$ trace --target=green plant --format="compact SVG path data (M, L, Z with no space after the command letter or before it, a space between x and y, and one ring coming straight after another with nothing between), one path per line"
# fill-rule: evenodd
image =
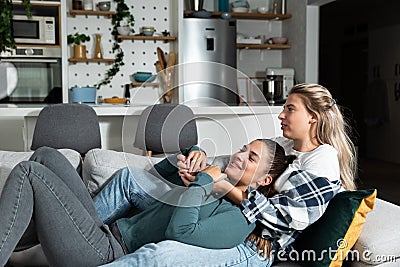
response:
M12 11L13 7L12 0L0 0L0 52L5 52L10 51L16 47L14 39L12 35L12 27L11 23L12 15ZM31 18L31 5L30 0L23 0L22 3L24 4L27 16Z
M74 34L69 34L67 37L67 43L69 44L82 45L80 44L87 42L85 41L90 41L90 36L83 34L76 33Z
M114 39L114 43L112 47L112 52L117 54L115 56L113 65L108 69L103 80L96 84L96 88L99 89L102 85L106 85L110 83L112 79L120 70L120 69L124 64L123 60L124 56L124 53L120 45L121 40L118 39L118 32L117 28L121 26L125 26L129 25L134 33L133 29L135 22L135 20L132 14L130 13L129 8L125 3L125 0L114 0L117 4L116 9L116 13L112 17L112 22L113 28L111 33Z

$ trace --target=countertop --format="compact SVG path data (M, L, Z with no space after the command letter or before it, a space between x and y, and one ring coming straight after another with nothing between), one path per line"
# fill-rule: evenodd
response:
M247 106L213 106L191 107L195 115L224 115L239 114L243 115L250 114L277 114L282 111L282 106L268 106L251 105ZM91 105L99 116L126 116L124 115L136 116L140 115L143 110L148 106L146 105L136 105L132 106L126 105L100 104L102 105ZM45 106L41 105L16 105L0 104L0 117L21 117L38 116L41 110Z

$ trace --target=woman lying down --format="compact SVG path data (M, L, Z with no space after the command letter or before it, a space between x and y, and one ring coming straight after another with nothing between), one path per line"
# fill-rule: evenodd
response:
M208 248L232 248L243 242L255 228L255 224L248 223L238 207L222 198L217 198L212 192L215 182L228 176L228 180L246 190L249 186L269 188L289 162L281 147L271 140L255 140L233 156L223 175L218 167L210 166L197 174L195 181L191 182L188 187L176 187L162 196L161 200L150 204L144 211L129 218L120 218L110 223L111 227L103 223L81 179L65 157L55 150L48 148L40 148L32 156L30 161L22 162L13 169L4 187L0 200L0 265L5 265L12 252L19 248L32 246L40 242L50 266L95 266L111 262L128 253L132 253L144 244L170 239ZM179 169L165 159L159 163L162 177L175 179ZM238 157L246 157L244 165L239 165ZM182 152L187 156L195 147ZM177 206L167 204L177 202Z

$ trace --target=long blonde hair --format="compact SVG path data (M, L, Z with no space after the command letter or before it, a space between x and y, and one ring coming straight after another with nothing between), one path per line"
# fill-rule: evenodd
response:
M331 145L337 150L340 170L340 177L344 188L350 190L357 189L354 181L357 165L355 154L355 147L349 136L350 128L344 119L339 107L329 91L323 86L316 84L298 84L293 87L289 93L290 94L297 94L302 100L308 111L317 117L317 130L316 135L317 141L321 144L327 144Z

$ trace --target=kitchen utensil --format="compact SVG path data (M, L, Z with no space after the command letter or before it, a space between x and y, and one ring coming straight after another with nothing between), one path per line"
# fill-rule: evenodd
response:
M157 54L160 64L160 68L161 68L160 70L164 69L167 64L167 63L164 52L160 47L157 47Z
M111 1L101 1L100 3L99 1L97 5L100 11L109 11L111 7Z
M174 66L176 61L176 56L174 52L172 50L169 54L169 58L168 63L166 67L167 68Z

